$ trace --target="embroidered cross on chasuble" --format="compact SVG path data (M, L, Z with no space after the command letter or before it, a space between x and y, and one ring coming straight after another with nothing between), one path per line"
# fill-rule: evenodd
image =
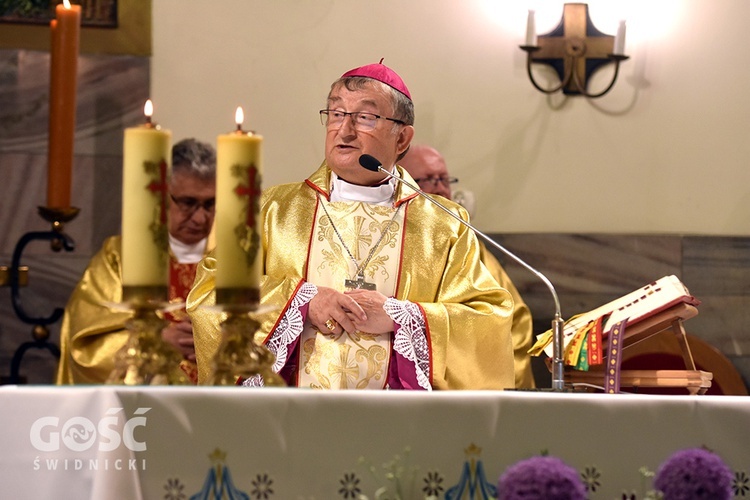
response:
M344 291L347 286L362 288L372 285L386 297L395 296L402 245L404 211L392 207L373 205L365 203L333 202L320 201L325 204L326 211L318 210L313 230L307 280L311 283ZM300 358L298 377L299 387L345 389L383 389L387 381L386 373L391 353L391 335L375 335L363 332L335 334L319 331L307 324L300 338Z

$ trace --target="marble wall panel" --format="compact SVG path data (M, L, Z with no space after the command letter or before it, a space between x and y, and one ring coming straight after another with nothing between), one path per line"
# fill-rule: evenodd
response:
M75 150L76 156L122 155L122 132L124 128L142 122L144 101L149 97L150 62L148 58L124 56L81 55L79 59ZM49 52L0 50L0 152L33 152L46 155L49 112Z
M46 156L37 154L21 153L8 153L0 152L0 198L1 202L0 219L0 255L11 255L18 240L25 233L31 231L44 231L50 229L49 224L39 217L37 213L37 207L44 204L46 197L46 175L47 165Z
M713 295L695 294L701 301L699 308L699 314L685 323L686 330L700 337L715 346L727 356L750 356L750 331L748 327L750 319L750 296Z
M121 156L76 156L73 167L72 203L81 210L79 215L65 226L65 231L76 243L76 251L88 255L96 250L106 236L119 233L121 204ZM0 255L11 255L19 239L26 233L33 231L49 231L52 227L38 215L37 208L45 204L47 163L46 156L26 153L0 154L0 185L0 198L2 205L0 212ZM51 251L48 245L30 245L23 254L46 255L52 258L57 254Z
M28 315L47 317L55 307L63 307L91 257L98 249L105 237L120 232L122 143L123 129L143 121L143 104L149 95L150 59L141 57L82 55L79 60L75 152L72 176L71 204L81 209L78 217L66 225L66 233L76 241L74 252L53 252L47 242L37 241L26 246L21 263L30 267L28 286L21 289L22 306ZM37 215L37 207L46 203L47 144L49 80L49 53L21 50L0 50L0 209L0 265L10 265L14 249L20 237L31 231L50 231L50 226ZM18 346L31 339L31 326L20 321L13 311L9 286L0 289L0 377L9 375L11 357ZM31 383L50 383L57 363L48 352L32 349L23 360L22 371ZM59 345L59 322L49 326L52 341Z
M517 233L505 235L492 235L499 243L515 253L550 279L560 295L567 293L579 293L583 290L589 293L611 294L617 296L642 286L665 275L676 274L681 265L680 237L656 235L537 234ZM527 272L525 276L519 274L520 288L534 290L543 287L533 275ZM508 257L502 257L496 249L491 249L504 261L511 262Z
M686 280L692 283L696 293L702 295L745 295L750 294L750 237L705 237L691 236L684 238L684 275Z
M750 317L750 237L706 237L671 235L637 235L511 234L491 236L499 243L522 258L549 278L558 293L564 319L594 309L664 276L674 274L687 286L691 294L701 301L698 315L684 323L686 331L710 343L731 359L747 384L750 380L750 330L747 326ZM493 248L532 311L535 335L548 330L555 311L550 292L537 277Z

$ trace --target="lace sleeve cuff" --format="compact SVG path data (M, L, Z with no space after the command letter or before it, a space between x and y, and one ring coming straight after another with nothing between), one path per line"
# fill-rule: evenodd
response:
M430 354L429 343L427 338L426 323L421 310L415 303L388 298L384 305L384 310L395 323L393 349L401 359L397 359L399 376L408 385L413 385L403 378L415 378L416 384L422 389L431 390L430 375Z

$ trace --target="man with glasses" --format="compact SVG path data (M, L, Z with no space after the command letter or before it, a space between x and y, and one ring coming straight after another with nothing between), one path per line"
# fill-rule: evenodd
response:
M121 247L121 236L114 236L107 239L100 250L92 259L67 304L61 330L61 356L57 377L57 384L92 383L105 383L114 366L114 355L124 344L127 338L125 322L130 316L130 312L112 310L106 304L122 302ZM168 231L170 256L169 269L169 301L184 302L193 283L197 265L205 255L209 246L209 236L214 222L216 156L212 146L193 139L186 139L175 144L172 149L172 170L169 183ZM170 321L162 331L162 338L177 349L183 356L181 368L192 382L197 381L192 324L183 310L170 314Z
M446 163L443 157L436 149L426 145L418 144L413 144L405 156L399 163L414 178L420 189L427 193L440 195L449 200L452 200L452 195L451 186L457 183L458 179L449 175Z
M514 387L511 335L512 300L480 263L477 236L427 201L381 172L365 169L358 163L363 153L377 158L386 169L412 182L411 176L395 164L409 147L414 133L414 105L404 81L382 62L350 70L332 84L324 109L318 112L325 130L324 162L306 181L264 189L262 202L264 274L261 286L261 304L270 311L257 314L261 325L255 337L275 355L274 369L292 386L325 389L501 389ZM221 341L219 313L208 307L216 302L214 270L223 264L210 255L202 263L188 299L188 310L193 319L200 382L209 380L212 362ZM256 375L240 382L247 386L260 386L264 382ZM448 202L458 213L467 216L461 206Z
M528 352L533 342L533 330L532 317L530 311L502 266L480 239L481 255L481 260L500 285L511 293L514 301L512 332L515 363L515 388L534 388L535 384L531 368L531 361ZM453 200L451 186L457 183L458 179L450 176L443 155L433 147L420 144L413 144L398 164L408 171L417 183L420 189L426 193L439 195L449 200Z

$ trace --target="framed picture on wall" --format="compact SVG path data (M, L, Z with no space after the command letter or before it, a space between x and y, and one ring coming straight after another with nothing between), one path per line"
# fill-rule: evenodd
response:
M81 5L82 15L82 28L80 42L81 53L98 54L120 54L150 56L152 52L151 20L152 12L152 0L70 0L71 4ZM49 22L54 16L55 6L63 0L0 0L0 49L49 50L50 45Z
M0 23L12 24L43 25L48 25L51 19L53 19L56 5L63 3L62 0L56 0L52 3L48 0L0 0ZM71 3L81 5L81 27L118 28L117 8L118 0L75 0Z

